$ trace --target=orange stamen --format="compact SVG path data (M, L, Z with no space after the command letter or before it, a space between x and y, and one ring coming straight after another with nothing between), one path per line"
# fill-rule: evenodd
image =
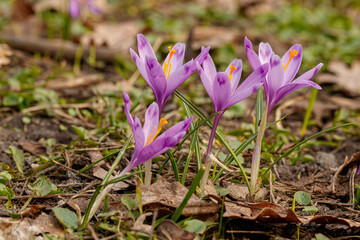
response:
M232 78L232 74L236 69L238 67L231 65L230 66L230 70L229 79L231 83Z
M293 57L297 56L298 52L299 51L294 50L290 50L290 56L288 61L286 65L286 67L284 63L283 64L284 72L285 72L289 64L293 58Z
M169 51L169 57L168 61L164 63L163 69L166 77L166 79L168 79L171 71L171 65L170 61L173 55L176 51L176 49L172 49L172 47L170 46L168 47Z
M145 144L145 146L146 146L152 143L158 135L160 133L162 126L168 123L166 119L162 118L161 119L159 125L155 134L153 136L153 133L155 129L156 126L154 126Z

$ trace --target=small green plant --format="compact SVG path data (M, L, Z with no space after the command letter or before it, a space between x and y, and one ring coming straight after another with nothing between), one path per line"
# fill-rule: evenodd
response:
M0 172L0 196L5 196L9 199L8 200L5 206L7 210L8 209L9 209L11 202L11 198L12 200L15 196L15 194L13 190L11 189L10 184L9 184L12 178L12 177L7 171L4 171Z

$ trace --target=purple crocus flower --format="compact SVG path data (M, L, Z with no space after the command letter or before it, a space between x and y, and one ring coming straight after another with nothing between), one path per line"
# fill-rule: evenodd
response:
M138 117L133 118L130 113L130 100L128 94L124 91L123 96L125 104L125 113L134 135L135 145L135 149L133 153L131 161L128 165L117 177L121 176L128 172L135 167L163 153L178 143L183 136L184 136L192 121L193 117L180 122L168 129L160 135L159 134L163 125L168 122L163 118L160 119L160 113L158 105L156 102L152 103L148 108L145 114L145 118L143 127Z
M183 65L185 50L185 43L176 43L173 47L169 47L169 53L164 61L163 66L159 63L150 44L143 34L138 34L137 36L139 56L133 49L130 49L130 53L141 74L153 91L161 113L165 104L175 89L181 85L196 69L196 62L202 63L210 49L210 47L206 48L202 47L201 53L197 56L195 60L191 60Z
M243 100L253 94L264 83L262 83L268 71L268 63L261 65L238 86L242 71L242 61L239 59L234 59L224 72L217 72L213 61L210 55L208 53L201 67L200 63L197 63L199 74L203 84L213 103L215 112L227 109L229 107Z
M284 55L282 58L275 54L268 43L260 43L259 48L259 54L257 55L252 48L252 44L246 36L244 43L247 56L250 63L254 70L262 64L269 63L269 70L263 85L267 103L268 105L268 115L269 115L273 107L285 96L298 89L310 86L317 89L322 89L319 85L310 80L319 70L324 65L321 63L314 68L306 72L294 80L293 80L299 69L302 59L302 46L298 44L293 45Z
M69 0L68 10L71 17L73 18L77 18L80 16L81 10L82 5L86 5L86 6L90 11L94 13L99 14L101 13L101 11L93 2L93 0Z

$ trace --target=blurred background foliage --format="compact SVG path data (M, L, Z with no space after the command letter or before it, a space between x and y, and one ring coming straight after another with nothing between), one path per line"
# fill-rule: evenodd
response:
M166 36L162 46L159 50L161 55L167 54L166 44L179 41L190 43L199 42L194 49L198 50L199 44L210 43L215 63L223 68L234 58L241 58L246 61L243 46L243 39L246 35L253 41L255 48L260 41L269 42L280 56L294 43L301 43L304 48L304 58L301 71L314 66L319 62L325 62L325 70L329 61L333 59L339 60L349 64L359 58L360 50L360 0L349 0L337 1L333 0L303 1L293 0L289 1L261 0L198 0L194 1L166 0L98 0L106 3L111 11L104 12L103 16L90 24L74 21L72 26L73 36L77 37L84 32L91 31L91 27L99 21L104 21L117 23L126 22L135 22L141 31L154 43L158 36ZM1 0L0 5L0 30L13 20L14 16L19 11L17 2L25 2L30 4L42 2L38 0ZM59 12L51 10L36 15L45 22L47 37L52 38L56 37L59 31L66 23ZM215 38L215 44L211 44L207 39ZM250 69L244 60L245 65L244 70ZM203 28L199 33L198 28ZM193 57L194 53L187 57Z

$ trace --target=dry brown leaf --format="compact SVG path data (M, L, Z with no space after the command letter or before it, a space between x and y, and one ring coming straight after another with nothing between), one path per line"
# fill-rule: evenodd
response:
M101 159L102 157L103 159L103 156L100 151L87 151L88 156L89 156L92 163L93 163ZM101 164L101 162L98 163L94 165L94 167L96 166L100 166Z
M252 211L251 210L250 208L242 206L240 206L234 203L230 202L225 202L225 207L226 211L223 216L223 217L234 216L251 216Z
M225 0L197 0L197 4L207 8L213 8L225 13L233 13L233 14L237 12L240 2L242 2L243 1Z
M43 147L40 143L38 143L24 139L20 139L22 140L19 140L19 144L22 148L24 150L34 155L36 155L42 153L43 153L44 148Z
M196 50L197 49L201 48L201 46L210 46L213 48L217 48L222 46L226 43L228 44L236 42L237 39L239 39L240 35L238 31L223 27L217 27L211 26L213 27L197 27L194 29L193 36L193 46Z
M338 179L337 179L339 174L346 174L348 171L350 167L359 166L360 164L360 152L356 152L358 153L353 154L349 162L348 157L348 156L345 157L344 162L337 170L331 180L331 184L327 187L326 192L334 194L337 193L336 187L338 184Z
M102 162L98 162L93 168L93 176L98 177L96 178L104 179L104 178L108 172L108 171L104 169L100 166ZM88 151L87 154L88 154L90 158L92 163L93 163L99 160L103 157L101 153L98 151ZM126 189L129 185L123 182L118 182L111 188L116 191ZM109 179L110 180L114 179L113 175L112 177L111 175Z
M10 64L11 60L10 58L13 54L13 53L9 46L5 44L0 44L0 67L3 66Z
M247 186L239 185L240 184L231 183L226 181L222 181L222 186L229 190L229 195L233 198L239 200L243 200L247 198L249 194L249 190L248 190ZM258 192L256 194L255 199L256 199L260 200L265 198L268 193L268 190L265 188L260 188Z
M68 0L42 0L36 2L33 7L35 12L41 12L47 10L67 11L67 8ZM101 9L102 14L104 14L109 13L111 9L107 0L93 0L94 4L100 9Z
M64 236L64 232L62 227L53 216L48 215L42 212L38 217L34 219L26 218L18 220L12 220L9 218L0 218L0 240L25 240L32 239L31 237L46 233L62 237Z
M249 193L248 188L245 186L240 185L238 184L232 183L225 181L223 181L222 184L222 186L229 190L229 194L232 198L240 200L241 199L246 199Z
M151 225L145 224L144 223L146 217L150 216L154 213L150 212L149 212L141 215L137 218L132 228L132 230L137 231L146 232L144 233L152 234L153 230L153 227Z
M273 12L275 10L281 8L285 3L286 5L286 1L280 0L241 0L241 5L244 9L245 14L250 16L254 16L265 13L269 12Z
M15 20L22 21L26 19L30 16L33 15L33 12L31 4L27 1L21 0L14 0L13 3L12 10L13 8L12 15L12 19Z
M81 197L76 197L78 198L74 198L67 201L67 204L76 211L77 211L78 207L80 209L81 213L85 213L85 211L86 211L91 198ZM120 194L111 194L109 204L109 211L116 210L118 210L121 205L121 200L120 202L122 195ZM104 211L104 202L102 202L97 210L97 213Z
M327 215L307 216L297 216L295 212L290 209L281 206L276 204L268 203L246 203L249 205L248 210L244 209L244 204L242 203L238 206L235 204L231 204L227 203L226 207L226 211L223 216L226 217L237 218L256 221L261 222L294 222L304 224L314 223L319 224L332 224L347 225L345 226L360 228L360 223L352 220Z
M358 98L347 98L335 96L330 96L329 99L330 102L338 106L338 108L344 108L352 110L356 110L360 109L360 104L359 106L360 99ZM360 79L359 80L360 82Z
M67 0L43 0L41 1L37 1L34 5L33 7L35 12L40 13L38 12L42 12L46 10L53 10L62 11L66 11L67 5Z
M315 216L309 216L303 217L303 224L313 223L320 224L332 224L343 225L351 227L360 228L360 222L355 221L353 220L335 217L336 216L322 215L319 215Z
M94 167L93 174L93 176L98 177L96 178L104 179L104 178L108 172L102 168L98 166L96 167ZM127 183L123 182L118 182L111 188L115 191L123 190L129 187L129 185ZM113 180L115 178L112 176L110 176L109 180Z
M59 79L55 79L47 83L46 87L49 89L56 90L68 89L82 87L93 85L100 82L104 79L103 75L99 74L87 74L89 75L84 75L74 78Z
M221 47L225 44L236 43L240 37L240 33L236 30L223 27L217 27L213 26L209 27L205 26L194 27L192 34L192 48L199 49L203 46L211 46L212 49ZM181 33L174 37L180 41L187 41L188 37L188 33Z
M176 208L180 205L188 191L186 187L182 185L178 182L169 182L159 175L156 177L159 179L155 183L149 186L142 186L142 202L143 206L149 206L154 205L158 206L161 205L166 206L172 208ZM202 200L196 196L192 195L182 213L183 216L202 215L207 214L211 214L216 213L220 206L217 204L212 203L208 203Z
M213 202L221 204L222 200L219 196L218 198L215 188L215 187L212 180L209 178L207 181L206 185L204 187L204 194L205 196L209 196L210 198Z
M31 205L31 206L25 209L21 214L22 217L30 216L35 217L33 216L38 216L41 212L42 211L46 209L46 206L42 205Z
M196 235L195 233L192 233L185 230L180 227L174 222L172 220L166 219L165 220L161 222L157 228L157 234L159 238L159 239L178 240L190 240L195 239Z
M94 31L83 35L80 39L80 41L83 45L88 46L92 45L97 46L105 46L116 51L128 54L129 48L134 47L136 42L136 34L140 31L138 27L135 22L124 22L120 23L107 23L95 24Z
M344 175L348 172L349 168L351 168L355 166L356 166L356 167L360 165L360 152L356 152L358 153L353 154L350 160L349 161L344 163L341 167L341 171L338 173Z
M338 61L333 60L329 63L328 67L328 71L335 73L333 74L325 73L318 76L317 79L320 83L333 83L339 85L343 89L349 93L353 95L359 95L360 91L360 78L359 80L360 72L360 61L354 62L350 68L345 63Z

